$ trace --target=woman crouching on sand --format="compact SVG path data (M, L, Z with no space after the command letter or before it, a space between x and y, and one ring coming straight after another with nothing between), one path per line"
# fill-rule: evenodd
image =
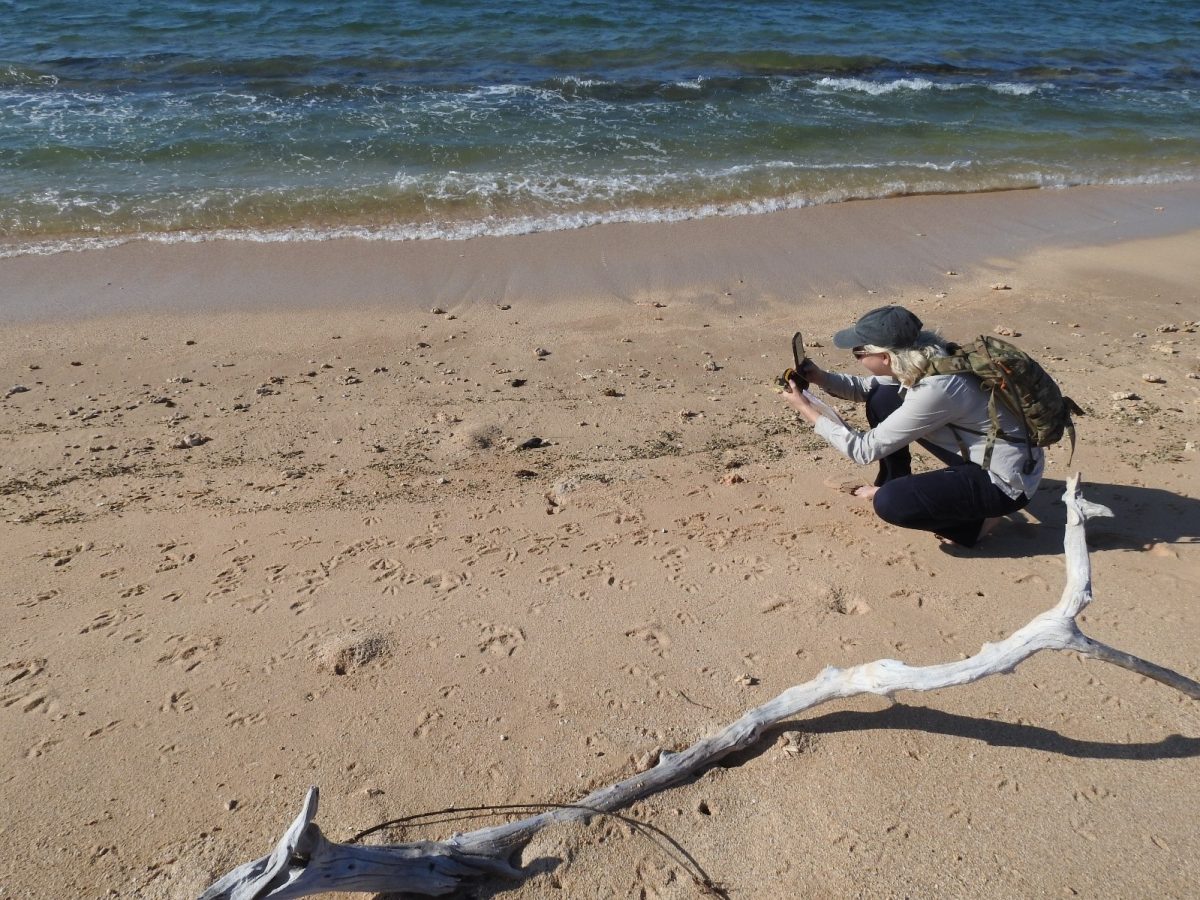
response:
M880 466L873 486L861 485L850 491L857 496L871 499L877 516L894 525L931 532L960 546L973 547L1000 518L1025 507L1036 490L1044 469L1044 452L1034 449L1034 465L1025 473L1029 453L1024 445L996 439L987 469L982 465L991 423L988 396L975 376L963 374L925 375L925 360L947 354L946 344L907 309L889 305L866 313L850 328L837 332L832 341L837 348L849 349L870 375L858 376L828 372L806 359L801 375L836 398L865 402L869 431L860 432L825 416L792 385L783 397L836 450L862 466L876 461ZM909 445L915 441L947 465L944 469L912 475ZM1004 434L1023 434L1023 424L1002 404L997 404L1000 424Z

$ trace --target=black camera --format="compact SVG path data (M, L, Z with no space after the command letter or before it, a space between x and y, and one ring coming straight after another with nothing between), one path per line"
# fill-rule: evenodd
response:
M797 391L807 390L810 382L801 375L807 358L801 332L796 332L792 339L792 346L794 362L794 368L788 368L777 380L778 385L785 390L791 390L793 383Z

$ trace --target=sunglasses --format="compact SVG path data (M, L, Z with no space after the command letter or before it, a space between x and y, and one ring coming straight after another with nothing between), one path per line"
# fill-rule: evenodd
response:
M875 352L866 351L864 347L861 346L852 348L852 353L855 359L860 360L867 356L874 355L882 355L880 351L873 351Z

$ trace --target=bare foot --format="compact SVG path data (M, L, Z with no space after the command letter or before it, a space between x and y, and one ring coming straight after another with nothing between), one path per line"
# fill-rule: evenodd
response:
M860 482L852 480L826 480L825 485L838 492L848 494L857 497L867 499L873 497L878 488L870 485L863 484Z
M976 542L973 546L977 546L987 535L991 533L1000 522L1004 521L1006 517L992 517L984 520L977 537ZM935 534L943 550L957 549L966 549L964 546L942 535Z
M977 540L981 540L989 534L1000 522L1004 521L1004 517L994 517L985 519L981 527Z

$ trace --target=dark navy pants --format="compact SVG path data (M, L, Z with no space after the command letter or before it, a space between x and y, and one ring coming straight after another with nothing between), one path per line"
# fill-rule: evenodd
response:
M875 484L879 489L872 500L876 514L885 521L900 527L929 531L968 548L976 543L985 519L1009 514L1025 507L1030 499L1022 495L1014 500L996 486L982 467L926 442L920 443L946 465L946 469L911 475L911 452L906 445L880 461ZM894 385L876 385L868 394L866 408L868 422L873 428L900 406L899 387Z

